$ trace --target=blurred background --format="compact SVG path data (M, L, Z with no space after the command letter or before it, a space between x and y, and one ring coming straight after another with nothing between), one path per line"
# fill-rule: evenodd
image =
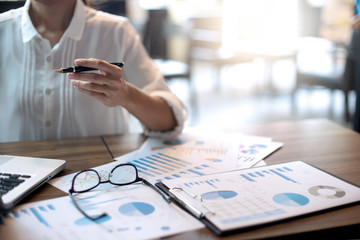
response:
M120 0L114 1L90 0L90 7L128 17L140 36L150 55L159 66L171 88L188 107L189 118L185 126L208 126L225 130L235 130L244 125L276 121L316 118L327 118L353 130L354 120L356 101L354 73L354 55L350 47L352 34L351 19L355 14L355 0L167 0ZM0 1L2 11L18 4L23 5L24 1ZM133 118L132 130L138 131L138 122Z

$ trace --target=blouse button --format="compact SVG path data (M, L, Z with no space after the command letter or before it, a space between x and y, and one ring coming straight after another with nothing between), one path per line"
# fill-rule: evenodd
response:
M46 62L50 62L51 60L51 56L47 56L46 60L48 61Z
M51 89L47 88L45 91L45 92L48 96L51 92Z

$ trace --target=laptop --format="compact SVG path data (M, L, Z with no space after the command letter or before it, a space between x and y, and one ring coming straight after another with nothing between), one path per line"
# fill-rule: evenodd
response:
M26 196L37 188L46 182L58 173L65 168L65 160L30 157L6 155L0 155L0 211L10 209Z

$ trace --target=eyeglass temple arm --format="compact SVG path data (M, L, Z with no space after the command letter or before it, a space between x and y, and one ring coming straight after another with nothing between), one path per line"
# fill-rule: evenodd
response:
M166 202L170 203L172 201L170 197L166 195L166 194L156 187L149 182L145 179L141 179L143 183L151 188L157 192L163 197Z
M72 201L74 205L78 210L79 211L87 218L91 220L95 221L108 215L105 213L102 214L96 217L92 217L84 212L77 203L73 196L71 191L67 192L69 193L70 198Z

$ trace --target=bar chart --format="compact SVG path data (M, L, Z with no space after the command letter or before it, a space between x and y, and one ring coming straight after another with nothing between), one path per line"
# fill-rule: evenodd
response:
M170 190L177 197L198 209L214 224L224 230L235 228L239 228L274 221L317 211L341 205L359 200L360 192L359 188L337 178L301 161L296 161L292 162L248 169L225 172L211 175L200 176L189 179L183 179L165 180L163 182Z
M135 159L126 162L135 165L138 169L140 175L148 180L152 182L160 182L164 180L168 180L186 177L202 176L213 173L225 170L223 169L225 165L221 161L217 161L213 159L207 160L199 160L195 161L185 160L161 152L157 152L147 156L141 156Z

